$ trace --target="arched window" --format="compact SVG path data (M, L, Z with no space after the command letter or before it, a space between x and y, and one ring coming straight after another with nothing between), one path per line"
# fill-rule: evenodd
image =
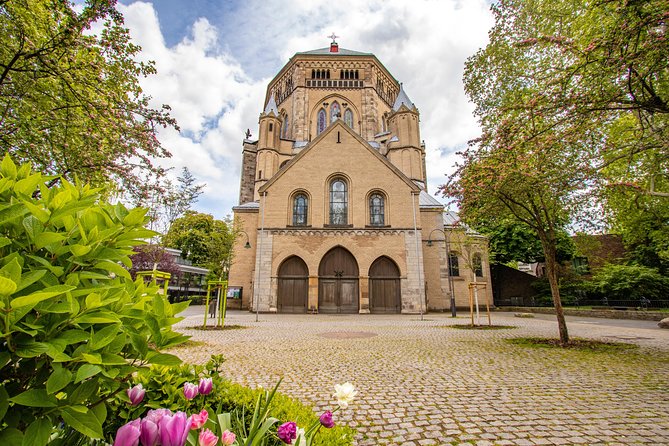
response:
M341 112L340 105L336 101L332 103L330 110L330 116L331 122L334 122L337 118L341 117Z
M351 128L353 129L353 114L349 107L344 113L344 120L347 125Z
M294 198L293 205L293 226L307 226L308 204L308 200L305 194L299 194Z
M319 134L323 131L324 131L327 125L326 120L326 113L324 109L320 109L318 113L317 124L317 134Z
M347 225L347 186L344 180L340 179L335 179L330 184L330 225Z
M479 253L475 253L472 257L472 264L476 277L483 277L483 270L481 254Z
M287 114L282 117L284 118L281 135L282 138L287 138L288 136L288 132L289 122Z
M384 213L384 198L380 193L376 193L371 196L369 202L370 221L370 225L375 226L382 226L385 224Z
M452 250L449 254L449 275L453 277L459 276L459 263L458 256L457 252L453 251Z

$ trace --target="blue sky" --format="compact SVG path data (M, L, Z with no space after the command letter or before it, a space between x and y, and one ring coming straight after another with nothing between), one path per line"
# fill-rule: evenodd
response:
M338 0L268 0L231 1L221 0L170 0L140 1L122 0L119 8L124 15L133 40L143 48L141 58L156 61L157 74L142 81L143 90L153 98L153 105L170 104L182 130L181 134L169 129L158 134L161 142L174 156L160 163L173 169L174 177L186 165L206 188L195 209L223 219L237 203L242 139L247 127L256 136L258 114L262 111L265 91L268 82L294 53L327 46L329 33L336 32L341 47L375 54L403 85L421 113L421 135L427 146L429 192L434 193L458 158L453 154L479 133L461 82L464 60L486 43L492 19L487 0Z

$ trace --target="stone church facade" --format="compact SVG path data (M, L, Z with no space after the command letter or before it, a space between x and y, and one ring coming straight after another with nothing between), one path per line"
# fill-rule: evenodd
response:
M444 206L427 192L425 146L420 137L419 112L401 86L374 55L342 49L333 41L331 47L295 54L267 87L264 111L260 114L258 139L243 141L239 204L233 208L236 224L241 232L234 247L234 257L229 276L229 286L243 287L241 308L266 312L299 313L414 313L449 310L453 293L457 307L469 306L469 283L487 284L478 294L482 304L491 293L486 240L458 222L455 213L444 212Z

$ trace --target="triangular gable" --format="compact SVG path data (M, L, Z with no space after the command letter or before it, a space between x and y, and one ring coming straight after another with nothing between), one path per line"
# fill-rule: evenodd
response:
M316 146L331 132L335 131L335 128L346 131L352 136L367 150L409 186L413 192L418 193L422 190L385 157L383 156L366 141L340 119L338 119L317 136L311 143L291 160L284 168L279 170L269 181L259 188L259 193L263 193L303 157Z

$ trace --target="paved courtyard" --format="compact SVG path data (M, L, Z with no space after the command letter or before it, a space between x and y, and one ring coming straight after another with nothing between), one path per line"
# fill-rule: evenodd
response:
M605 320L571 319L569 326L571 336L631 343L640 347L615 353L532 348L510 344L506 339L527 336L557 337L557 326L553 318L520 319L509 313L493 313L493 324L517 327L499 330L459 330L447 326L468 323L467 317L450 318L448 314L428 314L422 322L417 315L260 315L260 322L247 312L228 312L227 323L249 327L244 329L209 332L184 329L202 323L202 307L194 307L177 327L206 344L176 351L185 360L204 363L212 353L226 356L225 372L229 378L244 385L271 387L283 376L280 391L313 406L319 412L332 407L333 384L351 381L359 391L355 404L335 415L338 422L345 422L359 431L355 444L430 445L435 444L518 445L632 445L669 445L669 330L658 329L655 322L636 322L627 326L607 325Z

